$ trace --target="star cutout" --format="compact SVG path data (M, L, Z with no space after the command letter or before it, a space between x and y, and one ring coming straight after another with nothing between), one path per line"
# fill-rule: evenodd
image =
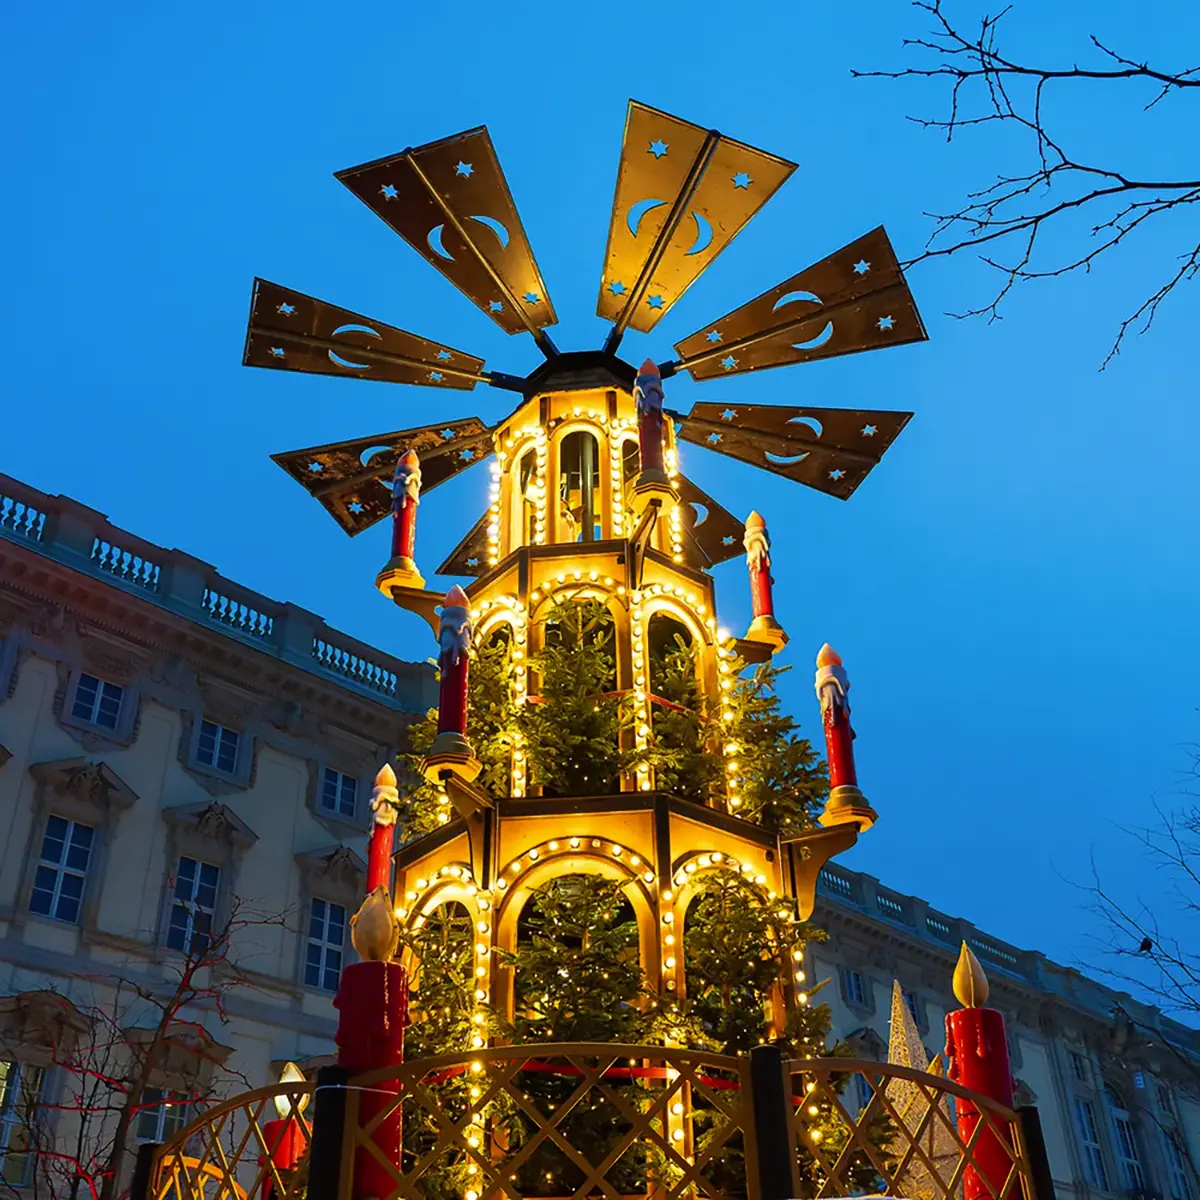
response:
M479 559L476 557L471 557L466 560L466 564L470 567L475 567L479 565Z
M386 184L381 187L380 191L384 198L388 200L396 198L398 194L397 188L394 185Z
M862 435L867 437L874 436L877 431L877 426L870 424L866 424L861 431Z
M877 328L883 331L891 331L894 327L894 318L890 315L879 318L877 324Z
M429 379L434 382L440 382L444 379L442 373L438 371L431 371L429 374Z
M854 264L854 270L857 275L864 275L870 270L870 263L861 259Z
M535 305L539 303L541 298L536 292L528 291L522 297L528 304Z
M357 515L363 511L363 505L357 501L353 501L348 506L350 512Z
M271 347L270 353L273 357L281 359L285 357L285 351L279 347Z
M296 310L295 306L289 303L284 302L277 306L277 311L284 316L290 316L294 314Z
M308 464L309 472L318 473L324 469L323 464L317 461L313 461Z
M748 173L744 172L739 172L732 179L735 189L747 190L752 180Z
M467 177L473 175L473 165L465 162L459 161L456 166L456 176Z
M844 469L836 468L828 472L829 479L836 481L841 480L845 474Z
M722 420L731 421L737 416L737 411L731 408L727 408L720 413Z
M730 355L722 359L720 365L727 371L734 369L737 365L737 360L734 356Z
M453 440L456 436L456 430L449 428L445 428L439 431L439 436L444 440Z
M710 343L719 343L722 339L722 334L717 330L713 328L706 336L706 340Z
M503 304L498 301L491 301L488 306L490 312L497 313L503 311Z
M459 452L458 457L463 461L469 461L474 457L475 451L468 447L463 449Z
M728 546L734 544L736 539L731 535L725 535L722 539L722 544Z
M663 308L663 296L656 294L648 297L647 303L651 309L660 310Z
M715 445L721 442L722 436L720 433L714 432L708 435L706 439L709 444Z
M659 139L657 139L649 144L649 153L653 154L656 158L660 158L667 154L668 144Z
M625 285L620 281L614 281L609 284L608 289L613 296L620 296L627 290Z
M448 350L442 349L437 352L436 357L441 361L449 361L452 356Z

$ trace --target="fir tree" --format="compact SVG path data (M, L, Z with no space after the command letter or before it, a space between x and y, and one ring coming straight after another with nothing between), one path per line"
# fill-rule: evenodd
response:
M545 645L530 657L538 694L517 714L516 727L523 740L531 770L530 783L547 795L595 795L617 791L624 760L620 743L621 730L629 724L625 703L615 693L614 629L610 612L602 602L589 598L557 602L545 625Z

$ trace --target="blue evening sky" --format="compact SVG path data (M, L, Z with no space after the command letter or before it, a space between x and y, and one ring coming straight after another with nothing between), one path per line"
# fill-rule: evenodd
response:
M564 349L598 346L607 328L593 314L626 101L631 96L799 161L796 176L649 337L628 336L624 356L669 358L670 342L882 222L902 257L917 252L929 228L923 210L953 206L966 188L991 180L1002 139L984 133L951 148L903 119L936 97L924 86L850 79L850 69L894 65L927 21L907 4L508 4L82 5L15 6L0 61L5 127L5 363L0 469L50 493L66 492L155 543L184 548L246 586L311 608L336 626L405 658L432 652L426 629L372 589L388 545L382 525L351 542L267 457L271 452L467 415L501 417L511 397L489 389L456 394L245 369L240 364L251 279L256 274L483 355L491 368L524 373L540 359L528 338L507 338L331 177L334 171L487 122L562 321L553 335ZM827 639L843 654L853 683L861 781L881 821L843 861L1010 941L1077 963L1094 925L1069 881L1086 879L1092 849L1115 886L1151 896L1155 879L1116 827L1151 819L1153 798L1169 799L1200 727L1200 562L1194 544L1200 489L1194 288L1164 307L1156 327L1103 374L1097 372L1119 320L1173 268L1183 226L1174 221L1083 275L1020 291L999 325L956 321L942 315L987 298L988 271L967 257L916 269L910 278L931 342L704 385L671 379L667 399L915 409L915 420L848 505L691 447L684 468L740 516L756 506L772 524L779 613L792 636L786 697L810 733L820 734L811 681L815 651ZM1039 59L1064 61L1086 53L1086 34L1177 67L1200 40L1200 16L1190 4L1019 0L1007 39ZM1196 133L1177 101L1146 115L1122 89L1056 110L1070 143L1146 173L1179 170ZM485 506L486 471L474 470L436 492L420 508L419 559L428 575ZM741 560L719 569L723 624L744 628L749 598ZM954 0L951 11L973 22L978 0Z

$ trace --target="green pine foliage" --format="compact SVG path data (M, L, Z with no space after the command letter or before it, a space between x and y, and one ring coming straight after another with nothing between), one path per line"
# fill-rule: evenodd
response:
M516 716L515 727L523 739L530 768L530 783L550 796L607 794L619 790L620 771L625 764L620 734L629 724L627 705L615 694L616 676L613 621L607 607L597 599L560 600L546 623L544 647L531 656L534 679L530 689L536 693Z

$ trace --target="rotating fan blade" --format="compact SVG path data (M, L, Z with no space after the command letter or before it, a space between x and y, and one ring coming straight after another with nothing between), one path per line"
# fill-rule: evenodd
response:
M487 561L487 529L490 519L490 514L485 512L441 565L437 569L437 575L466 576L481 576L489 569Z
M487 382L481 359L270 282L255 278L244 356L244 365L312 373L471 391L478 382Z
M795 164L630 100L620 160L597 311L598 315L616 324L610 341L616 341L627 327L647 333L797 168Z
M907 424L913 413L761 405L733 406L698 402L686 416L672 415L680 439L727 455L844 500L849 498Z
M271 455L273 460L317 499L349 535L354 536L386 516L391 510L391 480L399 454L412 448L421 458L422 496L463 470L486 458L491 453L493 429L476 417L464 419Z
M506 332L535 334L558 321L486 127L480 127L336 173L336 177Z
M687 477L678 476L677 488L683 512L684 533L690 536L690 548L694 548L695 554L687 554L689 565L704 569L740 555L744 550L743 542L744 524Z
M926 331L885 230L881 226L676 344L678 361L670 365L676 370L686 370L699 380L926 340Z

